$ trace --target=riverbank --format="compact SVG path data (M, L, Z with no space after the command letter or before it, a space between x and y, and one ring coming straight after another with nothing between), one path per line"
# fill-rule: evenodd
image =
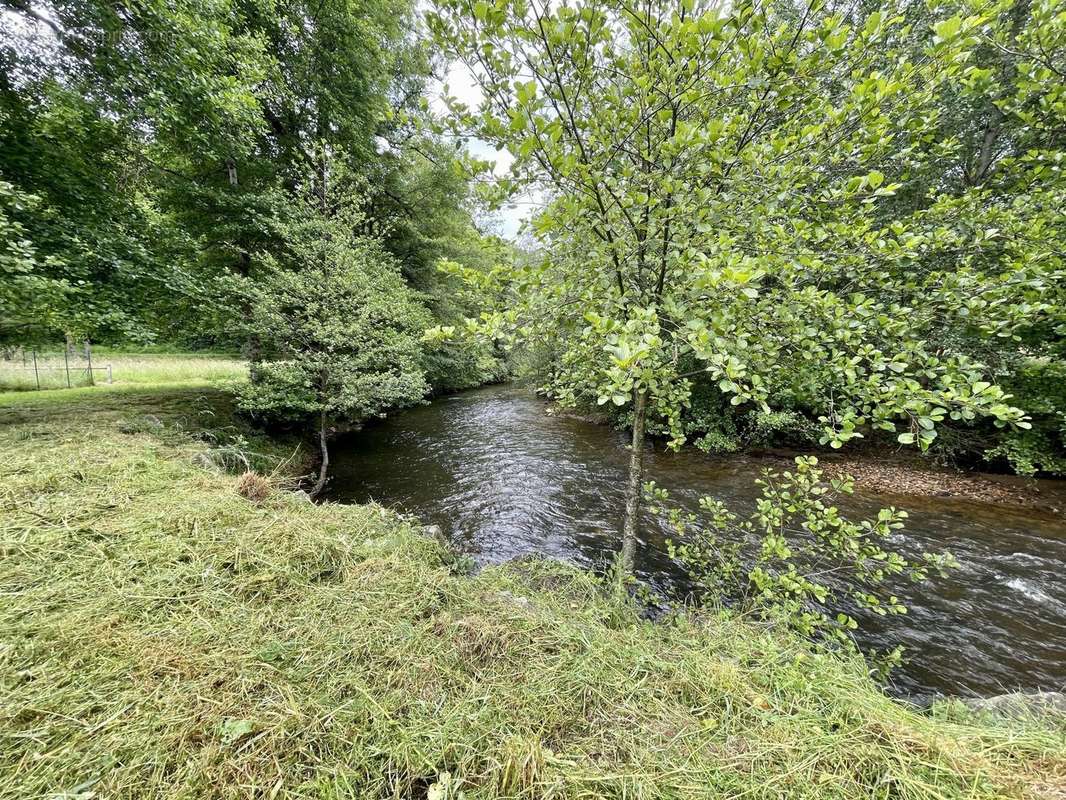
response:
M886 698L866 676L863 663L811 653L803 642L721 617L654 625L609 599L589 575L553 562L523 561L467 577L449 553L411 524L376 506L313 505L277 487L258 504L244 498L214 444L226 435L194 427L194 419L225 430L224 400L202 387L158 387L0 398L0 592L0 796L7 797L504 797L1057 797L1066 772L1066 745L1061 728L973 719L955 708L949 714L926 715ZM286 448L245 438L265 462L286 458Z
M945 498L1026 509L1060 516L1066 514L1066 481L1048 481L1039 482L1025 477L949 469L930 464L916 456L870 455L860 458L830 456L824 462L828 469L838 474L845 473L854 477L857 485L870 492L885 495Z
M1060 516L1066 515L1066 480L1038 482L1028 477L950 468L940 465L910 449L899 448L880 450L875 446L866 446L853 453L817 448L810 448L816 455L830 474L850 474L855 480L856 486L867 492L892 497L940 498L1006 506ZM707 455L709 459L742 457L765 462L767 467L775 469L789 469L798 451L754 448L727 456ZM546 400L545 413L601 426L613 425L610 416L602 412L585 413L562 408ZM657 441L656 447L665 446Z

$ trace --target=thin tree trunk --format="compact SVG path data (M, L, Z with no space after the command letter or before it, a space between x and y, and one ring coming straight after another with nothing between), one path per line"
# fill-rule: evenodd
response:
M317 497L324 487L326 482L329 462L329 457L327 441L326 422L326 411L323 409L320 414L320 419L319 434L321 453L321 465L317 481L310 494L311 499Z
M643 465L646 407L646 392L634 391L633 419L631 449L626 496L626 504L622 546L619 558L619 579L631 574L633 570L637 541L638 525L643 479Z

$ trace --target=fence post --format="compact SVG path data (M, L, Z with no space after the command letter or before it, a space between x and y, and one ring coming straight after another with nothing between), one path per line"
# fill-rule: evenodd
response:
M37 364L36 351L34 350L32 351L33 361L33 365L35 376L36 386L37 390L40 390L40 382L38 369Z
M91 346L89 340L85 339L85 350L88 363L87 371L90 385L94 387L95 383L92 369L91 354Z
M68 348L64 347L64 361L66 377L68 388L71 388L71 380L70 376L69 363Z
M107 370L108 374L107 383L110 384L113 382L112 377L112 365L109 363L107 366Z

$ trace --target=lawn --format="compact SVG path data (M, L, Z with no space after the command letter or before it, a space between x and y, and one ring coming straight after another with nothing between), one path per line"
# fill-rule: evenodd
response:
M110 383L117 384L206 383L243 377L247 370L247 362L230 355L187 353L133 353L118 351L98 350L93 353L91 364L93 380L98 385ZM61 352L36 355L36 371L32 356L0 360L0 391L31 391L37 389L38 381L42 390L76 388L89 385L88 361L82 354L65 359Z
M226 417L227 400L208 388L133 385L0 397L0 798L628 798L1061 798L1066 779L1066 744L1061 728L972 718L956 707L927 714L887 698L867 676L863 662L817 653L791 636L718 615L652 624L580 571L551 562L525 561L469 576L462 563L414 524L375 506L316 505L279 488L258 504L237 494L238 479L216 455L219 443L259 447L263 465L283 460L288 447L268 443Z

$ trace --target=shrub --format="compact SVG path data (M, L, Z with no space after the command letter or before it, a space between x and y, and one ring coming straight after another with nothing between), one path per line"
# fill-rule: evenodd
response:
M816 457L797 457L795 470L781 473L766 470L756 484L763 490L754 510L744 520L713 497L701 498L702 517L670 506L668 493L649 482L645 487L653 512L664 513L679 538L667 542L670 555L684 564L699 591L698 601L712 604L731 603L785 623L803 635L826 644L852 646L851 632L859 626L849 609L856 608L881 616L906 613L906 607L884 587L895 575L922 582L931 570L943 571L955 563L950 553L924 553L913 561L888 548L889 537L903 528L907 512L883 507L874 518L856 521L843 516L831 502L835 494L851 494L854 480L847 476L824 481Z

